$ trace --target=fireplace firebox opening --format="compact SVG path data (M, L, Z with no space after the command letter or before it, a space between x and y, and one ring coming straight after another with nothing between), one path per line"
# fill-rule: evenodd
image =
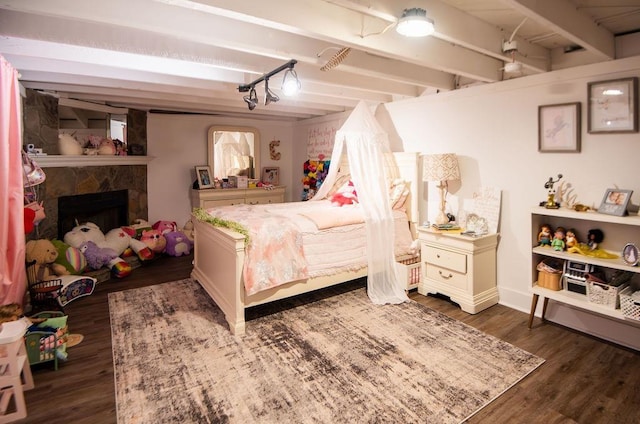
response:
M62 240L65 234L77 225L87 222L94 222L105 233L114 228L128 225L128 190L118 190L114 191L68 196L62 196L58 198L58 238Z

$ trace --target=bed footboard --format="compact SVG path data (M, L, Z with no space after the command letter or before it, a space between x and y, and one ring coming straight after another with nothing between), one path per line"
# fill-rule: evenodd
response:
M233 334L242 335L245 331L245 320L244 287L242 283L242 272L244 260L244 236L228 229L216 227L192 217L194 225L194 267L192 273L192 278L198 281L205 290L223 312Z

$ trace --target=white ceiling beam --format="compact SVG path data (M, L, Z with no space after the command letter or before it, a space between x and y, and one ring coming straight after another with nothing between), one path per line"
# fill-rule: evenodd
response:
M390 30L380 35L362 36L385 28L389 22L378 19L371 26L371 30L362 34L363 21L367 19L362 13L324 2L301 2L297 0L270 0L268 5L234 0L203 0L191 1L181 0L170 2L185 7L196 5L209 13L224 15L286 31L320 39L346 46L357 48L374 53L450 73L462 75L483 81L496 81L501 62L487 56L434 38L417 39L411 40Z
M575 5L567 0L501 0L507 5L535 20L548 26L550 30L559 34L595 54L598 60L615 60L615 42L613 34L603 27L598 25L587 15L576 9Z
M156 32L206 44L217 43L227 48L267 55L278 55L271 49L260 45L260 40L270 41L272 33L285 30L300 35L312 35L332 43L339 43L361 48L374 53L399 59L405 59L417 65L430 67L446 72L463 75L485 81L496 81L498 70L502 64L494 59L435 39L421 40L409 40L392 32L379 36L362 38L359 34L362 22L362 15L327 3L315 2L310 5L294 0L277 0L264 6L250 2L227 1L213 2L222 4L235 18L219 17L213 21L211 13L145 0L130 1L124 0L113 0L106 2L79 0L70 0L63 2L51 2L44 0L4 0L5 8L57 17L72 16L76 19ZM271 32L258 31L256 24L264 25L268 23L271 27ZM148 10L153 5L154 19L148 19ZM245 22L238 21L237 17L246 13ZM261 17L249 17L253 12ZM285 59L290 56L281 55L278 59ZM90 37L90 33L84 33L84 37Z

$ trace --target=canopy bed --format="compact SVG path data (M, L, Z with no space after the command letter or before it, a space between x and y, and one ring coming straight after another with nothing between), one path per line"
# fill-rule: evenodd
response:
M194 266L192 277L198 281L224 313L232 333L240 335L245 332L245 309L262 304L367 276L368 295L375 304L398 303L408 300L404 288L397 282L396 261L416 254L413 243L418 216L417 199L419 179L418 153L389 152L386 137L368 108L361 102L337 134L331 162L335 164L317 195L312 201L264 205L240 205L194 210ZM358 204L339 207L331 202L331 195L349 185L356 187Z
M243 205L245 209L257 209L261 213L273 213L298 221L308 221L303 229L303 240L306 236L322 250L304 250L308 263L308 277L249 294L246 292L243 272L246 258L245 243L246 236L232 229L212 225L196 216L192 220L194 224L194 266L192 277L199 282L224 313L232 332L239 335L245 332L245 309L254 306L356 279L367 275L366 247L355 240L363 240L364 222L350 223L358 219L346 217L347 226L325 228L318 232L311 227L333 225L321 223L319 216L328 219L324 211L341 209L341 215L350 215L345 209L328 205L326 201L263 205ZM411 243L414 238L418 217L416 197L418 186L418 153L393 153L395 160L390 166L397 166L401 179L407 181L410 193L404 204L406 211L394 210L394 221L400 246L396 246L397 258L405 258L414 254ZM343 256L354 255L347 263L320 264L330 251L342 251ZM209 210L215 213L238 206L227 206ZM358 243L360 252L352 252L358 248L345 249ZM356 211L350 210L351 215L356 215Z

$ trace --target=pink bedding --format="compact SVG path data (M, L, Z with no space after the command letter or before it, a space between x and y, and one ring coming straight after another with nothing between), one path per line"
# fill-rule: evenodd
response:
M209 209L209 214L219 218L240 223L250 232L250 242L246 249L243 273L246 293L250 295L269 288L292 281L308 278L307 264L304 255L302 243L302 235L292 223L283 216L269 213L265 208L258 205L235 205Z
M250 295L288 282L310 278L331 275L347 271L357 271L367 267L367 249L365 225L358 207L350 208L332 206L328 201L315 201L257 205L238 205L212 208L205 211L211 215L225 220L239 223L248 230L250 242L246 250L245 261L243 265L243 277L246 293ZM393 210L395 226L395 254L399 256L411 254L413 239L409 230L408 217L404 211Z

